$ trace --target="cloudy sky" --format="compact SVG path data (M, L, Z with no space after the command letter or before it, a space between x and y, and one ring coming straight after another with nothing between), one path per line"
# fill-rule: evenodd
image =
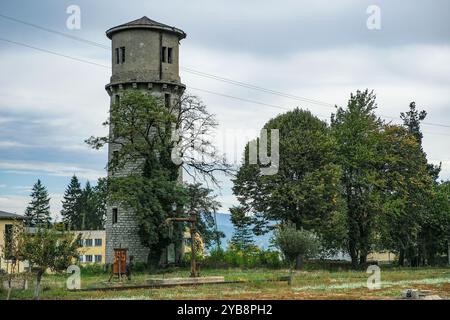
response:
M450 4L447 0L434 1L362 0L333 1L289 1L238 0L106 1L17 0L0 2L0 210L23 213L28 201L31 186L39 177L47 187L52 198L52 212L56 216L60 209L62 195L71 175L76 174L84 183L105 175L106 151L91 151L82 143L86 137L107 133L101 124L107 115L109 100L103 86L109 82L110 51L101 46L78 41L36 27L42 27L110 46L103 32L113 26L144 16L183 29L188 35L181 45L181 78L191 92L200 96L220 123L217 142L232 162L239 159L246 139L253 137L266 121L280 113L298 106L310 110L319 117L328 119L334 104L344 105L350 94L358 89L371 88L377 93L380 116L397 124L400 111L406 110L412 100L430 114L423 125L425 150L430 161L443 163L442 179L450 178ZM288 94L283 96L231 84L192 73L190 69ZM67 29L67 7L77 4L81 10L81 30ZM225 211L235 202L228 179L222 178L222 189L216 191ZM369 5L378 5L381 13L381 30L370 30L367 26ZM82 60L78 61L32 48L41 49ZM11 18L36 26L20 23Z

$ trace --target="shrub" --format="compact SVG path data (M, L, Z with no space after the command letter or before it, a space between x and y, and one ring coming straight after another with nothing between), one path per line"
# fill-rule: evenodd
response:
M231 245L226 251L219 249L212 250L209 255L204 258L203 263L204 267L219 268L228 268L232 267L241 268L256 268L260 267L271 268L279 268L283 266L279 252L270 250L262 250L255 246L250 247L246 249L240 249Z
M103 264L85 264L87 265L82 265L80 266L81 274L90 275L94 275L106 273L106 270Z

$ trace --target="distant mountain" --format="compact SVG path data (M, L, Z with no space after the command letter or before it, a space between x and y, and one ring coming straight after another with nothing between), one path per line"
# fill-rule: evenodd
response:
M234 231L234 227L232 223L230 214L220 213L216 214L217 220L218 230L221 231L225 234L225 238L221 239L222 248L227 249L228 243L231 239ZM267 249L270 245L270 239L273 234L269 233L263 236L254 236L255 244L259 247L263 249Z

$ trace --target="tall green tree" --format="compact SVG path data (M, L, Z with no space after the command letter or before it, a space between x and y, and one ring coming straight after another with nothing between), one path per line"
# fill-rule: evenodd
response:
M384 159L380 154L381 133L384 123L376 116L375 111L377 107L375 93L364 90L351 95L346 108L339 107L332 117L331 126L333 135L337 143L337 162L342 170L341 181L342 191L342 197L345 203L347 230L346 240L347 244L347 250L351 258L354 267L365 263L374 243L374 235L376 217L382 210L382 190L384 186L382 168Z
M25 212L25 216L28 217L27 224L30 226L49 226L51 221L50 212L50 198L46 189L39 179L34 185L32 189L31 198L32 198Z
M105 219L106 221L107 199L108 194L107 191L107 178L99 178L96 185L92 189L92 191L85 192L88 190L87 185L84 190L85 198L87 202L87 206L89 209L87 216L88 220L88 228L91 230L100 230L104 229Z
M343 236L339 233L344 229L334 224L343 224L339 187L340 169L335 163L335 141L326 122L322 121L307 111L299 109L295 109L271 120L263 127L267 130L270 142L270 129L279 129L279 153L280 161L277 175L263 175L261 171L262 165L249 163L248 155L249 145L245 148L244 161L233 181L233 193L238 197L241 209L252 217L251 222L253 232L258 235L267 232L276 220L282 223L293 222L296 227L315 231L327 243L331 246L339 246L342 242Z
M61 212L62 220L68 230L83 230L82 224L83 194L80 183L77 177L74 175L71 179L69 184L65 191L62 202L62 208Z
M410 261L418 255L418 239L428 211L429 199L433 197L433 179L429 173L428 167L418 139L405 127L394 125L386 125L383 132L383 142L380 150L385 159L383 170L386 183L384 189L384 212L379 218L380 223L378 232L383 243L383 249L388 249L398 254L398 261L400 265L404 265L406 259Z
M414 136L417 140L421 148L425 158L426 158L426 154L423 150L422 145L423 134L420 127L420 123L426 118L427 114L426 110L420 110L422 111L417 110L416 103L412 101L409 106L409 111L405 112L401 112L400 116L403 121L404 126L407 128L408 132ZM441 165L437 166L432 164L428 164L428 169L432 177L436 180L438 179L441 168Z
M421 189L415 192L410 191L409 196L410 202L405 208L405 213L411 217L416 217L416 222L420 224L414 246L404 254L400 251L399 263L403 265L403 256L406 257L411 265L430 264L434 264L436 255L443 252L443 242L447 237L443 230L446 228L446 214L445 205L442 201L441 187L437 181L441 170L441 165L436 165L428 163L426 154L422 146L423 134L421 130L421 122L426 119L427 112L423 110L419 111L416 106L415 102L411 102L407 112L401 113L401 117L404 126L407 130L416 140L420 150L415 153L416 161L421 161L427 168L429 178L427 183L423 185ZM416 176L413 182L422 181L417 177L421 172L424 177L423 170L412 171ZM405 155L404 159L410 159L411 155ZM416 214L419 209L421 210L420 214ZM414 187L414 182L409 185Z
M253 235L251 228L252 219L246 215L245 210L241 207L233 207L230 209L231 217L231 221L234 227L233 234L230 243L236 248L243 250L249 249L255 245Z
M138 220L140 241L151 250L147 261L153 266L157 264L169 243L176 242L181 243L183 230L182 226L175 226L175 238L171 240L166 222L167 218L176 217L183 213L183 207L185 203L185 190L178 179L181 172L188 174L196 181L200 179L208 179L216 183L215 172L227 172L230 167L218 153L208 136L217 125L213 115L207 112L205 105L196 97L184 96L176 103L166 106L164 101L144 92L133 91L124 93L119 104L114 104L111 108L110 117L104 124L111 127L111 134L106 137L91 137L86 143L97 149L109 144L118 148L108 163L108 169L111 174L108 181L108 197L111 202L120 204L133 210ZM134 173L124 176L119 174L124 166L132 163L135 167ZM194 154L201 154L196 158Z
M450 232L450 181L444 181L439 183L435 183L432 188L431 197L427 199L427 210L424 216L424 220L419 237L419 250L416 264L427 265L434 265L439 263L438 257L450 254L449 250Z
M209 248L214 244L218 247L220 247L220 239L225 237L224 233L218 230L217 225L216 216L217 212L221 205L216 199L211 189L203 187L200 183L196 183L192 184L187 184L184 186L186 190L186 198L184 206L184 211L188 214L196 214L198 221L197 228L206 247Z

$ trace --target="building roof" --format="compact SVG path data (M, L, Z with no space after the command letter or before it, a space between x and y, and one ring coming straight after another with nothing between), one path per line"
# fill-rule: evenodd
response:
M171 26L152 20L145 16L141 18L112 28L106 31L106 35L111 39L113 34L120 31L128 29L152 29L164 31L176 34L180 39L184 39L186 37L186 33L180 29Z
M1 220L9 219L7 220L19 219L21 220L28 219L24 216L15 214L2 211L0 211L0 220Z

